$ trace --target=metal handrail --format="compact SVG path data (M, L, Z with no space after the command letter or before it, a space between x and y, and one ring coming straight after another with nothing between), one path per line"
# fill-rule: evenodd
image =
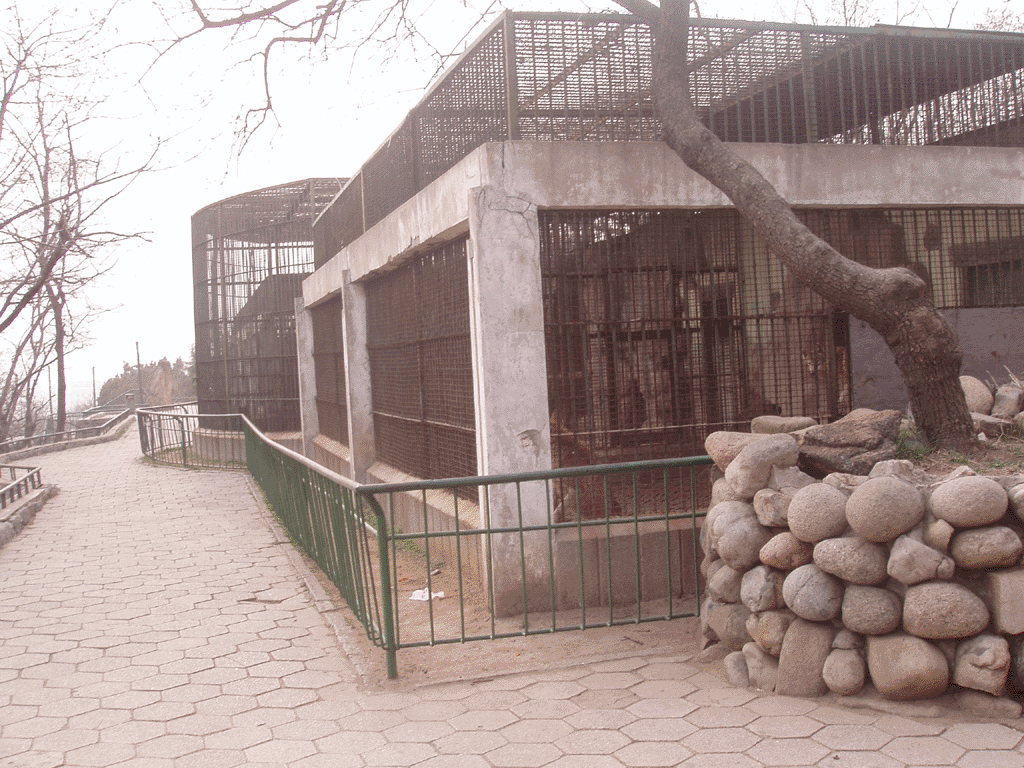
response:
M0 454L11 452L44 445L56 444L72 440L100 436L128 417L132 413L131 409L124 409L100 425L76 428L60 432L42 433L35 435L16 438L0 443Z
M9 465L0 465L0 475L6 472L10 473L11 482L0 487L0 509L4 509L11 503L27 494L32 490L41 487L41 468ZM20 477L16 474L20 471L26 473Z

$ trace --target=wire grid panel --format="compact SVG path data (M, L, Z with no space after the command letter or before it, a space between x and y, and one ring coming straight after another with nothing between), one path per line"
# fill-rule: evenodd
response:
M342 326L343 303L339 296L316 307L311 310L313 330L313 357L316 381L316 401L320 433L344 445L349 445L346 370L344 356L344 340Z
M498 26L477 42L475 47L445 77L414 110L417 159L417 191L438 178L474 149L489 141L502 141L510 138L503 29Z
M315 221L313 227L314 253L314 263L316 270L321 267L364 232L362 189L362 173L353 177L340 193Z
M655 114L651 94L652 38L648 27L628 17L610 17L605 21L589 20L585 23L573 19L544 16L517 15L515 23L515 46L518 128L519 138L534 140L655 140L661 137L661 125Z
M461 238L425 253L403 266L367 284L367 329L377 457L409 474L425 479L476 475L477 465L470 337L466 238Z

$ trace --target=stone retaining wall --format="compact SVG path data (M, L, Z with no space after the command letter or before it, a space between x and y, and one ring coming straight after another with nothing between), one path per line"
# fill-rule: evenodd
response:
M833 473L818 481L797 467L801 447L791 434L749 435L717 433L708 439L708 451L725 475L715 483L711 506L701 534L706 590L701 614L705 645L719 644L729 651L725 664L733 681L788 695L856 694L870 683L888 700L933 698L953 689L991 698L1024 691L1024 566L1024 476L983 477L964 466L944 477L929 476L905 461L888 460L876 464L868 476ZM1021 707L1008 699L1002 702L1019 713Z

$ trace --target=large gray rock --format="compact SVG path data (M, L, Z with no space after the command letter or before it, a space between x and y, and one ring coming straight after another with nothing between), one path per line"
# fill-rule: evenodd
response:
M992 393L988 386L978 379L972 376L961 376L960 381L967 403L968 411L983 414L991 414L994 398Z
M779 660L767 653L752 641L744 646L742 652L746 662L749 682L757 689L768 692L774 692L777 687Z
M948 552L949 545L955 530L951 524L947 521L928 516L922 530L922 541L928 546L936 550L943 552Z
M1013 530L1004 526L992 526L965 530L958 533L951 540L949 551L957 566L966 570L990 570L1016 565L1024 548L1024 544Z
M784 531L772 537L760 550L759 556L762 563L776 569L789 571L812 562L813 546L800 540L789 531Z
M823 680L831 691L842 696L854 695L862 690L866 679L866 666L863 656L855 650L833 649L827 658L823 668Z
M846 515L851 527L859 535L873 542L887 542L912 529L924 518L925 504L922 494L916 487L893 477L882 476L870 479L854 490L847 502Z
M736 492L731 485L723 476L713 482L711 499L709 505L709 509L722 502L733 501L744 501Z
M960 711L977 718L1014 720L1020 717L1022 713L1022 705L1005 697L998 697L979 691L964 689L954 694L953 699Z
M718 468L724 472L729 465L746 446L758 440L763 439L763 436L746 433L723 431L711 432L705 440L705 451L712 459Z
M797 617L793 612L786 609L751 614L746 623L746 628L753 641L768 654L775 657L779 656L785 635L790 625Z
M814 545L813 562L824 571L852 584L869 585L877 584L887 579L886 569L889 555L883 546L859 537L827 538Z
M756 515L752 505L744 501L725 501L714 505L707 513L702 530L702 535L707 532L705 551L716 550L718 541L722 534L731 528L742 518L750 518L756 520Z
M835 631L831 624L808 621L799 618L794 620L787 631L781 648L776 694L801 697L818 697L829 691L823 677L824 664L830 654Z
M808 564L794 570L787 575L783 585L783 594L786 604L798 617L811 621L822 622L831 620L840 614L844 589L842 582L823 571L814 564Z
M899 633L867 638L867 659L868 669L872 682L884 698L892 700L916 700L937 697L945 692L949 682L949 666L945 656L936 646L920 638Z
M890 633L899 628L902 619L903 605L900 596L889 590L871 586L848 585L845 590L842 605L842 622L847 629L864 635L881 635Z
M741 586L743 575L727 565L723 565L714 571L708 582L707 591L712 598L721 603L735 603L740 602Z
M714 634L714 638L729 648L735 651L742 649L743 645L752 639L746 631L746 621L750 614L750 610L741 604L721 604L713 603L708 606L707 626Z
M772 537L772 531L760 525L755 516L739 518L718 537L715 545L720 556L727 564L739 572L743 572L760 563L760 550Z
M792 499L792 495L768 488L763 488L756 493L753 500L753 506L759 522L766 527L775 528L786 527L788 520L788 508Z
M960 639L979 633L987 627L990 617L988 609L979 597L962 585L951 582L931 581L909 587L904 597L903 626L906 633L932 640Z
M1024 404L1024 390L1014 384L1005 384L998 387L995 394L991 412L992 417L1009 420L1020 413Z
M986 574L986 590L996 631L1010 635L1019 635L1024 633L1024 582L1024 568L1017 568L990 572Z
M909 535L904 535L897 538L891 549L886 571L890 576L905 585L911 585L935 579L949 580L953 577L956 567L952 558Z
M763 565L755 567L743 574L740 592L740 598L744 605L754 612L759 612L775 610L785 606L783 595L783 586L785 574Z
M795 466L791 467L780 467L773 464L767 487L772 490L780 491L791 496L800 488L819 482L815 478L805 473Z
M962 476L943 483L933 489L929 498L929 509L935 517L945 520L955 527L977 527L990 524L999 520L1006 514L1008 507L1008 498L1007 493L1000 484L990 478L979 476Z
M987 438L995 440L1014 431L1014 424L1012 420L998 418L994 416L983 414L971 413L974 432L979 435L983 434Z
M1024 483L1013 486L1009 491L1008 489L1009 508L1018 519L1024 521Z
M869 473L869 478L888 476L896 478L915 486L923 486L935 480L932 476L915 466L910 460L888 460L876 464Z
M810 428L804 432L800 452L800 465L816 476L823 476L835 472L866 475L876 463L895 458L902 414L896 410L880 411L860 409L833 423Z
M799 454L799 446L795 438L787 434L766 435L744 447L725 470L725 476L738 494L747 499L752 499L758 490L767 487L772 467L776 466L787 467L796 465Z
M847 473L833 472L824 477L821 482L842 491L848 498L854 490L870 478L865 475L856 475Z
M726 673L728 679L733 686L740 688L747 688L750 684L750 679L745 657L743 653L739 651L734 651L725 657L723 661L723 667Z
M841 491L822 483L804 486L794 494L788 508L787 516L790 531L798 538L811 544L841 535L847 529L846 509L847 497Z
M982 634L963 641L957 646L953 675L953 682L962 687L981 691L997 696L1002 695L1006 687L1010 671L1010 650L1008 642L1005 638L988 634Z
M762 415L753 418L750 425L752 433L761 434L770 434L789 433L815 426L819 423L814 418L806 416L790 416Z

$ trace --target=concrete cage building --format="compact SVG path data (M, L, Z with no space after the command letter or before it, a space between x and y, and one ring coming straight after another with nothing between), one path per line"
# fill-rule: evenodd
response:
M659 140L661 128L650 96L652 44L649 28L629 16L507 12L441 78L315 221L313 273L304 279L296 313L303 440L307 456L360 482L471 476L703 453L703 437L715 430L744 430L757 414L809 415L829 422L860 406L904 408L904 393L890 355L873 332L829 306L789 274L718 190L691 171ZM936 305L950 316L960 331L968 373L1024 365L1019 340L1024 318L1024 35L879 26L867 29L697 19L689 35L692 97L704 122L769 179L809 226L850 258L875 266L908 266L926 279ZM551 517L551 500L525 499L522 523L543 525ZM428 526L451 527L452 503L434 494ZM490 523L511 523L515 501L490 496ZM483 525L472 497L457 504L461 525ZM399 522L410 531L428 525L418 511Z

